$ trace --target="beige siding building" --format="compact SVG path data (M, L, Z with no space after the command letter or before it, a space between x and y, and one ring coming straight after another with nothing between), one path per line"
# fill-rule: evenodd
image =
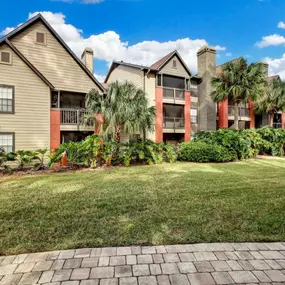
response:
M27 150L33 150L41 148L57 148L62 141L79 140L94 131L93 127L82 128L80 121L84 115L85 95L92 89L97 89L102 95L105 91L103 87L93 76L93 51L87 48L82 55L82 61L78 59L59 36L41 15L38 15L19 27L0 40L0 146L9 151L22 149Z

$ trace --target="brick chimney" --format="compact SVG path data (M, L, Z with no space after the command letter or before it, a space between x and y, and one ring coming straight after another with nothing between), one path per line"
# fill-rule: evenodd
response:
M214 103L210 96L212 91L211 79L216 76L216 51L214 47L204 46L198 50L197 54L198 66L198 76L202 77L202 81L198 88L198 96L199 103L198 114L199 130L216 130L217 122L217 110L216 103Z
M94 69L94 53L92 49L93 48L85 48L85 49L82 54L81 59L84 64L93 75Z

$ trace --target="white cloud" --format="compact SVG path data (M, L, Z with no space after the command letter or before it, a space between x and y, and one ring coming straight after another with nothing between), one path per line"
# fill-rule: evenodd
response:
M282 78L280 79L285 80L285 52L281 58L273 59L268 57L264 59L269 65L269 74L272 75L277 75L277 74Z
M285 23L282 21L278 23L278 28L285 29Z
M0 36L3 36L9 33L15 29L12 27L8 27L6 28L2 31L0 32Z
M94 51L94 57L100 60L106 61L108 68L113 60L121 60L132 63L146 65L151 65L165 55L177 49L192 72L197 71L197 59L196 54L199 48L208 44L205 39L198 39L184 38L171 41L160 42L155 40L149 41L144 41L131 45L128 42L121 39L119 34L114 31L109 31L99 34L94 34L88 37L84 37L82 30L70 24L66 23L65 15L61 13L54 13L47 11L41 13L52 26L75 53L76 55L80 57L85 47L91 47ZM227 49L219 45L214 47L219 51L224 51ZM34 16L40 12L29 13L29 18ZM96 72L96 64L94 68Z
M225 54L227 57L231 57L233 55L231 54L233 53L229 52Z
M95 78L101 83L103 83L105 79L106 75L98 74L94 73Z
M263 37L261 42L256 43L256 45L260 48L269 47L267 46L272 46L285 45L285 37L277 34L272 34L274 35L265 36Z

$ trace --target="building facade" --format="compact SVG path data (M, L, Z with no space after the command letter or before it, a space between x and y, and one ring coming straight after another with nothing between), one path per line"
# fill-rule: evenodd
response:
M7 152L20 149L31 150L43 148L56 149L62 142L77 141L94 132L94 126L85 126L81 123L86 113L85 104L85 96L91 89L95 89L102 95L106 93L106 89L94 77L93 62L94 58L92 49L86 48L80 59L76 56L43 17L39 14L14 30L0 40L0 144ZM206 46L197 51L198 74L194 76L176 50L172 52L150 66L144 66L118 61L113 62L105 80L106 88L112 81L130 81L146 92L150 106L156 107L155 127L154 131L147 134L147 138L159 142L167 142L174 143L184 141L190 141L193 134L200 130L213 130L230 127L233 122L233 107L231 102L225 101L218 104L214 103L210 96L212 91L211 79L221 72L223 66L216 66L216 52L214 48ZM240 126L246 128L253 128L268 124L267 117L254 114L254 105L252 101L240 106ZM285 120L284 114L279 113L274 116L274 126L284 128ZM123 134L122 141L128 141L130 137Z
M53 149L58 147L62 141L79 140L88 134L94 132L93 127L82 127L80 121L84 115L85 95L93 88L103 94L106 90L93 76L93 51L87 48L83 53L81 62L40 14L33 18L10 33L0 40L0 144L7 152L19 149L33 150L41 148L48 148Z

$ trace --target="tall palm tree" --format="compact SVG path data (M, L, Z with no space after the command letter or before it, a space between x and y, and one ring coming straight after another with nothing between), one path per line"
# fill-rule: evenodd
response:
M285 112L285 82L283 82L279 79L273 79L267 86L265 94L257 102L255 106L255 111L258 113L266 113L268 116L268 124L269 126L273 126L273 122L274 114L278 113L280 111Z
M154 120L154 112L149 108L147 96L143 90L138 88L132 83L127 81L123 83L117 81L110 84L107 94L104 96L100 95L96 90L93 90L86 95L86 104L90 114L102 114L104 121L104 131L113 134L115 142L120 142L122 132L129 134L133 134L140 130L146 131L153 130L154 124L150 123Z
M255 101L263 95L265 90L266 82L266 77L264 65L263 63L256 63L248 64L246 59L240 57L240 59L225 64L222 69L222 73L217 77L212 79L212 85L214 89L211 95L214 102L220 102L226 99L233 101L234 107L234 123L233 127L238 130L239 114L239 103L246 103L248 100Z

